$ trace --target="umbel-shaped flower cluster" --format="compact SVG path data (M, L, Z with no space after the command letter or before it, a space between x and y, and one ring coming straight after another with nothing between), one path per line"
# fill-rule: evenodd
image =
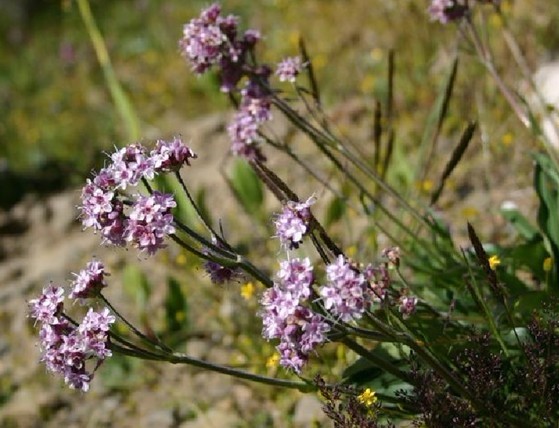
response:
M129 188L136 186L141 182L153 179L156 174L177 171L184 164L189 165L189 159L196 158L194 152L177 137L170 141L158 140L154 149L150 152L140 144L133 144L118 150L110 156L111 163L99 171L93 180L88 179L81 195L82 204L79 208L82 222L85 228L91 228L100 232L105 244L123 246L129 243L141 251L145 251L151 255L164 246L164 237L175 232L171 210L177 205L172 195L154 191L148 197L137 193L129 195L124 192Z
M250 29L244 32L241 37L238 27L239 18L235 16L221 16L221 6L216 3L203 10L198 18L193 19L183 27L183 38L179 42L180 51L190 64L193 71L199 75L217 67L222 91L239 94L238 110L227 128L231 143L231 150L233 154L252 160L265 160L258 145L261 140L259 132L263 124L272 119L271 108L274 91L270 88L269 79L273 69L266 65L257 65L254 59L253 50L261 37L258 31ZM275 73L281 82L287 81L293 83L305 65L299 57L291 57L282 61L277 65ZM239 84L245 76L247 81L240 89Z
M63 314L64 308L65 292L62 287L51 284L44 288L40 297L29 301L29 316L40 324L40 335L41 361L45 363L47 370L63 377L65 382L72 388L87 391L95 371L104 360L112 355L111 351L108 346L109 338L108 332L111 324L115 322L115 318L106 307L100 311L94 311L91 307L79 325ZM106 284L104 280L104 265L100 262L94 260L88 264L86 269L77 274L70 297L79 299L96 295ZM93 369L89 369L85 366L89 360L96 360Z
M340 324L353 324L376 304L389 302L388 294L391 284L388 266L398 267L400 257L398 248L391 248L382 254L389 262L377 267L371 265L361 268L350 261L342 254L326 265L326 280L324 286L317 285L312 262L309 258L294 258L282 261L273 286L265 291L261 299L262 308L260 315L263 321L263 337L268 340L279 339L280 343L276 348L280 356L280 365L299 373L308 360L311 353L320 345L327 341L327 333ZM275 219L276 234L283 248L289 251L298 248L310 231L312 216L310 206L316 201L311 197L305 202L286 201L282 212ZM418 299L403 294L399 301L399 310L405 318L414 312Z

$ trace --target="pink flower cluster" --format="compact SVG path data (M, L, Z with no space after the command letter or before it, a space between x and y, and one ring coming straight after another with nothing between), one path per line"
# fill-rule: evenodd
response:
M163 246L163 236L174 233L171 210L176 204L171 195L155 192L150 196L135 195L131 200L122 192L131 186L136 186L142 179L149 180L154 178L155 174L168 172L177 170L185 164L189 165L189 159L197 158L194 152L177 137L170 141L158 140L154 149L150 152L141 144L133 144L118 150L110 156L111 162L108 166L100 170L93 180L88 179L82 191L81 197L80 216L84 227L100 231L105 244L123 246L128 242L151 255ZM131 213L127 214L124 207L131 205Z
M335 261L326 267L327 280L327 284L320 289L319 293L323 300L324 308L343 321L348 322L361 318L364 312L368 310L373 300L373 295L368 282L366 276L353 266L341 255Z
M299 373L307 361L311 352L319 345L328 340L326 335L330 330L330 326L321 315L313 312L308 306L312 293L311 286L314 281L313 266L308 258L302 259L296 258L282 262L277 276L278 280L271 289L266 290L261 300L263 308L261 315L263 322L263 337L269 340L279 338L280 342L276 349L280 355L280 364Z
M237 111L227 129L231 142L231 150L233 154L251 160L265 160L258 145L261 139L259 135L259 129L266 122L270 121L272 117L271 110L271 102L269 93L267 89L263 88L262 82L267 82L270 72L269 68L263 67L257 73L258 78L253 76L241 91L241 100L238 112Z
M230 15L226 17L221 16L221 7L215 3L202 11L199 17L192 20L184 26L183 37L179 42L181 53L191 63L194 73L203 74L214 66L218 68L222 91L226 92L239 91L241 96L239 109L226 129L231 141L232 153L250 160L266 160L257 145L260 140L259 130L263 123L271 120L271 112L270 91L268 87L268 79L271 71L268 67L249 64L247 56L261 38L259 32L252 30L247 30L242 37L238 38L238 17ZM237 86L245 75L249 81L243 89L238 90Z
M306 202L300 202L288 201L285 205L282 212L275 219L276 236L280 239L281 245L288 249L297 249L302 242L303 236L308 232L308 228L311 217L310 207L315 203L315 198L311 197Z
M105 268L102 262L95 260L93 260L87 264L86 268L75 274L75 279L72 284L72 290L69 296L72 299L84 299L97 296L101 290L107 286L104 276L106 275Z
M247 30L241 38L237 38L238 34L238 17L231 15L225 17L221 16L221 6L216 3L203 10L198 18L193 19L188 23L184 25L182 38L179 42L179 47L182 54L191 64L193 71L198 74L202 74L208 71L214 65L219 67L221 82L221 88L225 93L233 90L245 73L244 67L247 53L260 39L260 34L254 30Z
M108 347L110 325L115 322L115 317L111 315L107 308L97 312L90 308L86 315L78 326L74 325L62 314L64 302L64 291L62 287L51 285L44 288L40 297L29 301L29 316L41 324L40 335L41 361L45 363L47 370L63 377L66 384L72 388L87 391L95 371L104 360L112 355L111 351ZM88 370L86 363L91 359L96 360L93 370Z

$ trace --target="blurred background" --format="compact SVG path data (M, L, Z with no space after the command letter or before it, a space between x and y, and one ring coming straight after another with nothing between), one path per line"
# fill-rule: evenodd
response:
M308 426L314 418L321 418L318 403L295 393L281 393L196 373L185 373L185 368L165 368L117 359L102 369L108 374L85 396L65 389L38 365L33 331L25 317L25 301L49 279L63 281L92 253L103 254L95 237L79 233L74 208L79 187L92 170L103 165L106 152L128 143L130 132L118 113L76 3L69 0L0 0L0 296L2 331L0 337L0 426L178 426ZM429 177L417 183L409 173L419 141L460 42L455 27L430 22L426 12L428 1L394 0L224 0L223 12L241 15L243 26L260 30L265 37L258 55L270 64L298 53L298 39L303 36L317 73L326 108L341 133L357 139L370 134L375 101L386 98L388 51L395 51L395 86L396 144L389 180L398 189L431 190ZM147 141L180 133L192 138L192 146L199 155L198 180L211 194L221 182L216 170L228 151L223 129L230 108L213 75L195 77L177 51L183 25L209 3L196 0L91 0L91 10L108 49L114 70L138 119L140 140ZM457 80L443 132L449 141L456 141L467 120L480 120L480 135L465 167L457 174L449 196L442 201L460 217L475 218L491 206L510 198L530 202L531 162L528 153L539 145L520 125L475 57L462 48ZM183 337L201 336L188 342L190 352L240 364L254 363L264 371L273 347L260 344L258 321L233 316L239 304L254 313L257 299L240 296L238 287L200 292L195 284L210 284L198 265L176 250L156 259L151 277L128 266L138 260L136 254L108 255L108 265L116 270L113 280L125 286L113 298L145 314L165 301L176 279L191 323ZM532 70L559 57L559 4L546 1L503 1L503 6ZM518 74L501 42L494 42L494 56L506 82L519 91ZM488 40L499 34L502 23L489 12L485 19ZM439 174L450 153L443 141L432 162ZM214 328L224 333L217 338L202 332Z

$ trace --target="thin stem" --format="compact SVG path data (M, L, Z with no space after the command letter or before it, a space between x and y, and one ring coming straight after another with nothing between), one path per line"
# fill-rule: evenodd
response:
M230 267L238 267L260 282L265 286L269 288L273 286L273 281L266 275L249 261L241 256L240 255L236 255L235 259L225 258L220 257L214 254L206 253L200 251L175 235L169 235L176 243L195 255L200 258L206 260L213 261L223 266Z
M174 353L168 356L167 361L173 364L185 364L211 371L262 384L298 390L302 392L310 392L316 390L316 387L310 383L304 382L291 381L286 379L279 379L247 372L239 369L206 361L188 356L180 353Z
M152 339L140 331L123 316L106 298L102 293L99 293L99 297L103 302L126 326L137 336L151 345L156 347L164 351L168 352L172 352L172 349L163 344L161 341Z
M511 91L502 79L494 65L491 57L481 41L474 25L470 20L466 20L467 29L469 30L473 44L480 60L496 83L499 89L521 122L526 128L530 129L531 125L530 121L524 110L523 110Z
M197 216L200 221L206 228L211 235L212 239L216 239L219 243L225 246L225 248L229 248L229 244L218 234L206 220L202 214L198 206L194 200L185 183L181 176L179 171L175 171L174 173L184 192L191 205L195 211Z

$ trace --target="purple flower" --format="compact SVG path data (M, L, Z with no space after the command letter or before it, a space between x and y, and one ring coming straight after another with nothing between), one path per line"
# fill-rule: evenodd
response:
M290 292L298 300L307 300L311 294L311 286L314 280L313 267L309 258L301 259L296 258L280 262L280 269L277 273L277 277L282 285L283 289Z
M386 265L375 267L371 265L367 265L362 271L365 278L369 285L371 291L370 296L373 302L380 302L385 300L387 296L387 293L392 281L390 277L389 272Z
M156 191L150 196L137 195L124 231L124 239L128 242L132 242L136 247L142 251L146 250L151 255L155 253L158 249L165 247L164 242L164 236L175 233L175 228L173 225L173 216L171 212L171 208L175 207L176 203L171 195L162 193Z
M330 326L321 315L315 313L305 305L309 300L312 293L311 286L314 281L313 267L309 259L291 259L280 263L280 269L277 274L278 282L264 292L261 302L263 308L260 313L263 323L263 337L268 340L273 339L279 339L280 343L277 347L280 357L280 365L299 373L308 359L310 353L318 346L327 340L326 332L330 331Z
M229 58L234 61L238 59L240 52L234 45L235 39L237 34L238 18L233 16L221 17L221 8L219 4L215 3L202 11L199 18L193 19L183 27L183 38L179 41L179 45L182 55L191 63L193 71L198 74L202 74L208 70L212 65L218 64L221 59L225 57Z
M94 372L88 371L86 365L88 360L93 358L97 360L95 370L105 358L112 355L107 345L109 338L108 330L115 319L106 307L100 312L96 312L90 309L78 327L73 326L62 314L62 308L64 297L64 289L50 285L44 289L42 295L37 299L30 300L30 315L42 324L39 332L41 355L41 360L50 372L61 375L71 388L87 391ZM88 266L90 275L101 277L103 273L103 267L92 262Z
M64 298L64 289L60 287L51 284L44 288L40 298L29 300L29 316L39 322L44 323L52 323L56 321L58 313L62 310Z
M311 217L310 207L316 200L312 197L304 202L300 202L288 201L285 205L282 212L275 219L276 236L280 239L281 244L288 249L297 249L302 242L303 236L308 232L308 228Z
M303 65L301 58L298 56L286 58L277 64L275 75L276 74L281 82L287 81L293 83L295 82L297 75L302 71Z
M261 80L267 81L270 72L268 68L263 67L257 73L259 77L252 78L241 92L242 98L240 104L240 108L233 118L227 129L231 142L231 149L234 154L250 160L263 160L265 159L260 150L258 144L261 139L259 135L259 130L263 123L270 121L272 117L271 110L271 102L268 90L263 88Z
M320 289L319 294L322 296L325 308L344 322L348 322L360 318L371 302L371 293L365 276L357 270L340 254L336 261L327 266L326 270L328 283Z
M432 0L428 10L432 21L438 21L443 24L447 24L449 22L458 20L464 17L468 11L468 6L466 0Z
M404 318L408 318L409 316L415 312L416 306L418 302L418 300L416 297L403 295L405 296L400 297L399 302L399 311L402 315Z
M258 145L257 144L260 138L258 134L259 124L255 117L243 110L239 110L235 115L232 122L228 125L227 129L231 142L231 150L234 155L242 157L249 160L263 160L264 158Z
M184 164L190 165L189 159L194 159L198 156L193 152L191 148L184 144L180 137L175 137L172 141L157 140L155 149L151 151L150 156L155 172L163 172L176 171L181 168Z
M141 178L153 179L154 173L153 160L147 154L145 147L139 144L131 144L117 151L111 155L112 164L110 168L117 187L123 190L129 186L136 186L139 182Z
M96 297L102 289L107 286L107 284L104 278L106 274L104 266L100 261L93 260L87 264L86 268L75 274L76 278L72 284L72 290L69 297L73 299L83 299L91 297Z

